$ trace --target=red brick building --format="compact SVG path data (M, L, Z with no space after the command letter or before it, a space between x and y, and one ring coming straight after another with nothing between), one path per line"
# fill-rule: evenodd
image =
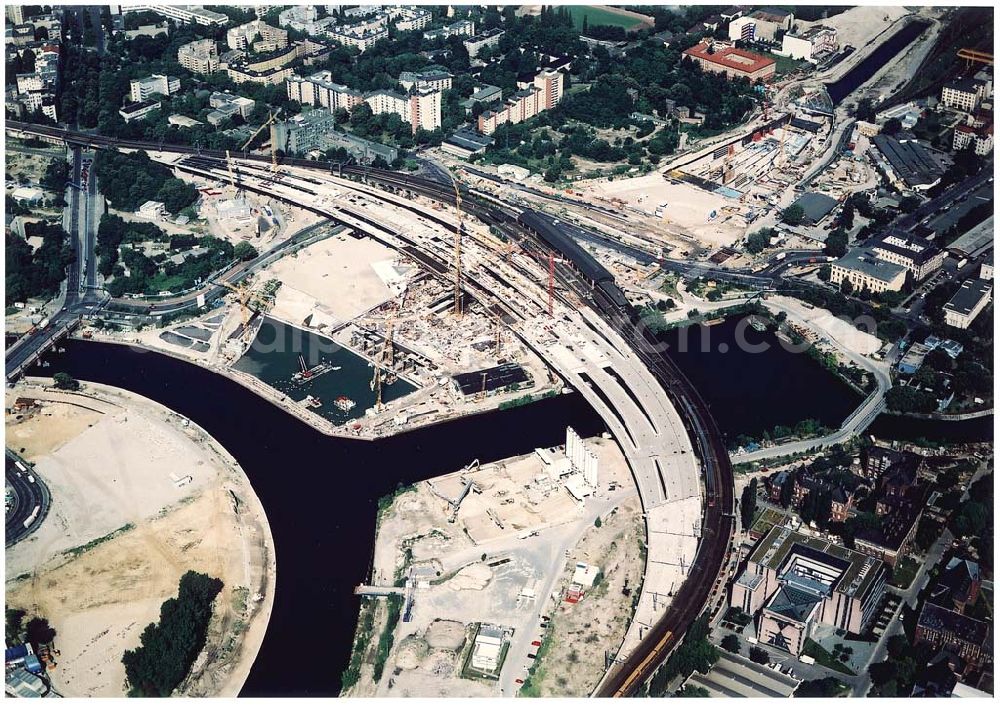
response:
M706 71L724 74L730 78L746 78L753 82L760 81L768 82L775 76L776 62L772 59L747 51L733 47L715 44L709 39L684 51L683 54L696 62Z

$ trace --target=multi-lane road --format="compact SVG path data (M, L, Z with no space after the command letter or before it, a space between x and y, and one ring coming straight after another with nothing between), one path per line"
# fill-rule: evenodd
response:
M8 506L5 517L5 546L9 547L24 539L38 528L48 513L52 501L48 488L30 465L8 448L5 455L5 470L6 484L10 491Z

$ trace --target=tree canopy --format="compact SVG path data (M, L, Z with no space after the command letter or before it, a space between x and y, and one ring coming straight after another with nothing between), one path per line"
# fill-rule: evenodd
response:
M212 603L223 587L222 581L194 571L189 571L180 578L178 597L166 600L161 607L159 623L150 623L141 634L139 647L125 652L122 661L125 666L131 694L142 697L168 697L186 676L191 666L205 644L207 629L212 613Z

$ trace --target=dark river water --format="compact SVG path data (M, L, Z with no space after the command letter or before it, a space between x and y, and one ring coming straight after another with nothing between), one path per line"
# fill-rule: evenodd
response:
M909 23L886 40L870 55L836 82L831 84L827 84L827 90L834 105L838 105L843 99L871 78L877 72L926 30L929 24L925 22L914 21Z
M567 424L586 436L606 430L601 420L578 394L561 395L515 409L471 417L373 442L326 437L234 382L199 367L169 357L123 346L70 340L63 354L50 354L47 375L64 370L75 377L125 388L154 400L192 419L218 440L242 465L264 506L273 535L279 568L272 617L260 652L242 696L335 695L339 688L339 677L348 660L359 605L352 588L367 577L372 556L377 500L397 487L456 470L477 458L483 463L563 442ZM710 404L723 433L730 437L812 417L836 427L858 401L857 395L804 355L785 352L771 334L739 329L736 319L708 328L709 347L701 349L699 328L688 329L688 352L679 351L682 332L673 331L663 337L675 358ZM917 435L941 436L939 429L958 433L964 423L938 423ZM768 352L754 353L740 350L740 337L751 344L770 343ZM913 423L889 419L897 432Z

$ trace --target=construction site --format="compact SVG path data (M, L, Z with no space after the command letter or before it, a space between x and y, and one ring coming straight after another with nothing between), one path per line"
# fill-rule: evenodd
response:
M223 299L206 300L195 316L163 329L108 334L206 364L233 377L327 433L371 438L490 409L520 404L562 391L563 383L513 330L511 316L500 308L457 293L458 283L452 276L440 277L382 233L443 244L454 238L447 223L452 219L466 240L477 240L509 257L513 250L493 236L485 225L426 198L419 213L382 191L329 175L316 192L317 175L273 174L266 166L230 159L212 173L179 171L205 195L200 210L225 214L224 222L208 218L210 226L233 232L236 222L259 206L258 222L283 222L283 236L276 242L251 240L261 253L261 261L234 281L220 275L210 283L229 291ZM266 185L277 197L286 189L300 195L307 187L315 195L312 205L336 215L335 223L310 209L278 204L278 197L254 206L254 194ZM512 288L511 303L544 314L546 303L529 300ZM177 162L176 156L154 155L164 161Z
M529 668L541 659L540 647L544 640L572 641L564 632L567 625L588 623L597 638L571 643L579 660L593 669L563 667L544 661L563 685L551 684L557 693L587 696L603 671L605 649L616 649L624 637L642 577L642 523L637 496L624 458L614 441L603 438L582 439L569 427L565 446L537 449L532 454L485 465L473 461L463 469L402 490L380 510L371 585L358 586L362 611L375 610L374 634L393 633L390 652L379 653L375 642L354 644L361 663L357 682L344 696L512 696L527 681ZM385 607L388 600L400 600L395 622Z

